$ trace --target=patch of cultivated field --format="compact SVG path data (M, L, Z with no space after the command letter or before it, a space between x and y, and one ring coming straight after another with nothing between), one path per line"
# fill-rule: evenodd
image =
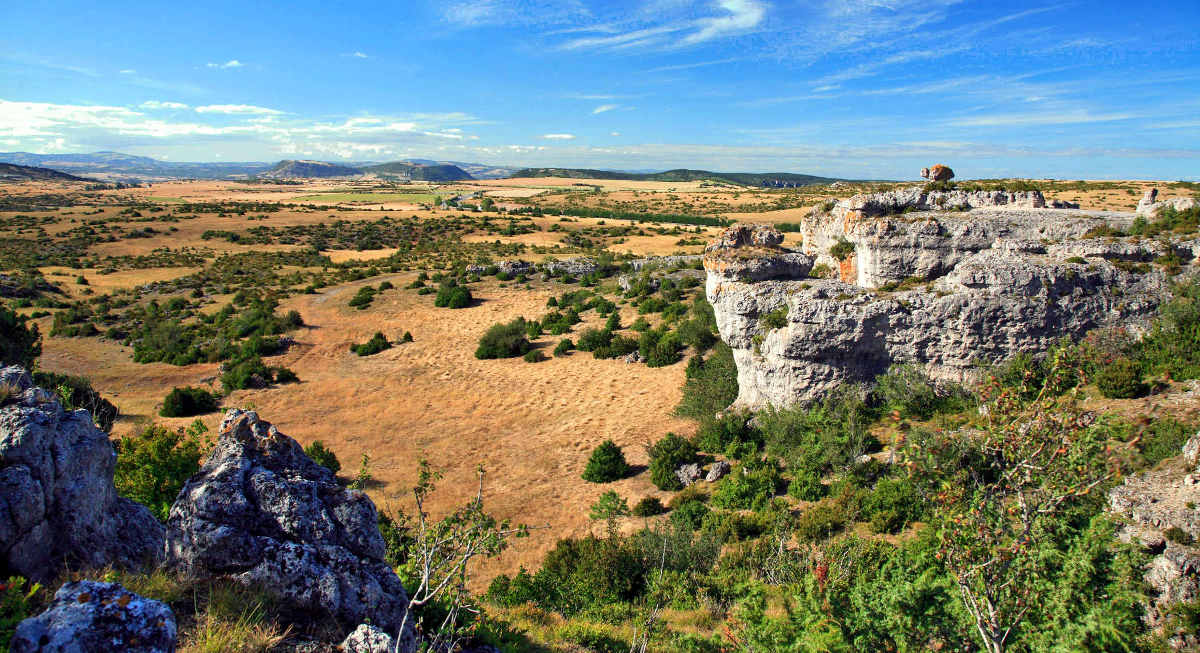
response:
M429 203L437 201L439 196L427 193L385 193L348 192L344 193L329 193L299 196L292 199L297 202L324 204L333 204L359 202L376 203Z

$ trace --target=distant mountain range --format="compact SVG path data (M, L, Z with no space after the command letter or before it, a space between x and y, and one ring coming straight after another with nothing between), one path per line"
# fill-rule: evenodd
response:
M97 175L114 180L130 181L164 179L216 179L233 178L242 179L259 176L270 178L322 177L352 176L367 173L401 177L414 180L449 181L502 178L510 176L516 168L473 163L416 159L393 162L366 162L342 164L328 162L287 160L276 163L264 162L221 162L215 163L173 162L115 152L68 154L36 154L24 152L0 153L0 162L22 166L36 166L76 175Z
M84 178L47 168L4 163L0 163L0 182L7 181L38 181L42 180L57 181L74 181L91 182L95 180Z
M702 170L679 169L648 173L587 169L565 168L524 168L513 173L512 177L555 177L585 179L680 182L697 181L717 181L738 185L761 186L794 186L817 185L849 180L794 173L760 173L718 172Z

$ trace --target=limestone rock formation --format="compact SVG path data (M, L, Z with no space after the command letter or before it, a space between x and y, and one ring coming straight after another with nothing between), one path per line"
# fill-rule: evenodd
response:
M705 477L705 481L712 483L718 481L729 473L731 469L731 467L729 463L725 461L717 461L711 465L711 466Z
M1108 497L1110 510L1126 519L1126 524L1121 533L1122 540L1139 542L1147 552L1153 555L1144 577L1153 597L1145 616L1146 622L1153 628L1163 628L1167 611L1172 605L1200 600L1200 547L1195 546L1194 541L1200 538L1200 515L1194 507L1200 502L1200 477L1197 473L1195 455L1200 446L1200 434L1196 434L1184 445L1182 458L1170 461L1148 472L1127 478L1123 484L1111 490ZM1200 633L1167 633L1176 649L1200 650Z
M580 277L585 276L594 272L598 269L598 265L595 260L587 257L578 257L562 260L553 260L545 262L541 266L542 270L547 274L551 276L557 276L565 272L569 275L576 277Z
M698 481L702 476L700 465L693 463L689 463L680 466L675 472L675 476L684 487L692 485Z
M929 168L923 168L921 171L921 177L934 182L948 181L955 176L951 168L941 164L937 164Z
M656 269L647 269L643 268L643 272L620 275L618 279L618 285L622 291L628 291L645 279L647 288L651 291L657 291L663 279L668 279L677 284L686 282L691 284L691 280L702 283L706 276L704 271L690 268L686 268L672 271L663 271Z
M518 260L501 260L495 264L497 271L506 274L511 277L515 277L524 274L528 275L533 273L535 269L534 263ZM475 264L466 266L465 271L469 274L484 274L491 266Z
M1153 219L1158 217L1159 212L1167 208L1177 211L1188 210L1200 206L1200 201L1193 198L1178 197L1157 202L1158 189L1149 189L1137 205L1136 211L1138 215L1148 219Z
M812 400L844 382L868 382L894 363L918 363L935 379L962 381L977 375L979 364L996 363L1018 352L1041 353L1064 336L1078 337L1093 329L1119 323L1131 327L1148 318L1168 294L1165 274L1159 268L1144 272L1123 262L1153 260L1171 247L1185 262L1193 258L1196 244L1104 239L1088 233L1101 226L1127 227L1133 215L1046 209L1041 193L967 192L931 193L916 188L855 197L815 210L802 222L803 252L782 248L783 235L764 225L730 227L706 250L707 298L714 307L720 336L733 350L738 370L739 394L734 406L750 408Z
M44 582L56 576L63 566L94 568L112 565L135 567L162 559L164 535L163 527L145 507L117 495L113 482L116 455L107 435L94 425L86 410L65 411L51 392L34 386L30 375L21 367L0 368L0 387L7 395L0 408L0 549L3 565L13 573Z
M224 575L268 589L295 608L331 615L345 623L369 622L395 635L406 624L399 636L400 652L415 650L413 620L405 620L408 598L397 576L384 560L385 544L378 530L376 508L364 493L341 488L330 471L307 458L299 444L253 413L232 409L223 418L216 448L199 472L184 487L169 514L166 551L171 565L186 573L200 577Z
M639 272L645 269L662 268L668 268L680 266L689 266L702 263L703 255L674 255L672 256L660 256L637 259L628 261L634 272Z
M26 619L19 624L10 643L11 653L108 653L116 651L131 653L172 653L176 646L176 622L172 610L163 603L136 595L117 584L82 581L66 583L57 591L49 608L40 615Z
M392 636L378 627L368 624L360 624L355 630L350 633L340 645L343 653L392 653L395 649L395 643Z

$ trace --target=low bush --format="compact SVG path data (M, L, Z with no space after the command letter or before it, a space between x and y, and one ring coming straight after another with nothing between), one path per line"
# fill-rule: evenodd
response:
M810 470L797 470L788 487L788 494L797 499L805 501L817 501L828 495L828 489L821 481L819 476Z
M303 449L305 454L316 463L324 467L336 475L341 469L341 465L334 452L326 447L322 440L316 440Z
M628 475L631 470L620 447L610 440L606 440L595 448L590 456L582 476L584 480L595 483L606 483L621 479Z
M827 501L812 506L805 510L795 521L795 533L802 541L818 541L826 538L842 530L847 520L840 507L835 503Z
M391 348L392 344L388 340L382 332L376 332L367 342L359 344L354 344L349 347L351 351L361 357L369 356Z
M468 288L449 282L440 286L435 299L435 306L456 309L468 307L473 299L471 292Z
M40 333L36 324L28 324L25 318L6 307L0 306L0 363L19 365L27 369L31 369L35 360L40 356L42 350Z
M192 387L175 387L164 398L160 414L164 417L188 417L212 412L217 409L218 399L210 392L202 388Z
M1123 399L1142 397L1148 392L1149 387L1142 379L1142 368L1130 358L1118 358L1100 370L1096 376L1096 384L1098 389L1104 397L1112 399Z
M536 363L548 360L548 357L540 350L530 350L523 355L523 360L528 363Z
M839 239L832 247L831 245L829 252L832 257L840 261L843 261L856 252L854 244L844 239Z
M700 529L706 516L710 513L710 509L704 504L698 501L688 501L683 503L673 510L670 519L672 522L686 526L689 529L694 531Z
M636 503L632 509L631 514L638 517L650 517L665 513L667 509L657 497L644 497Z
M651 481L661 490L679 490L683 487L675 474L678 467L682 465L698 461L696 446L688 440L669 432L649 449Z
M198 420L187 429L172 430L159 425L149 425L132 435L114 440L117 456L113 482L119 494L146 506L162 521L166 520L171 506L187 480L199 470L201 458L209 443L200 439L207 430Z
M526 336L526 320L521 316L507 323L496 324L489 328L481 338L479 345L474 356L479 359L490 359L509 358L521 356L530 351L531 345Z
M558 343L553 351L554 356L558 357L568 355L574 348L574 344L570 338L564 338Z
M781 480L777 464L772 459L736 466L720 483L712 496L712 503L716 506L733 510L750 510L759 511L765 509L781 487Z

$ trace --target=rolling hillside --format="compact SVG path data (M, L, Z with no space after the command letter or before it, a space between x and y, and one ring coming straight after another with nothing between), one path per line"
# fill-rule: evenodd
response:
M0 163L0 181L73 181L90 182L95 180L84 178L47 168L4 163Z
M257 175L258 177L275 179L286 178L322 178L355 176L363 173L359 169L327 162L308 160L283 160L270 169Z
M401 177L418 181L454 181L473 180L473 176L458 166L449 164L440 164L436 162L420 163L399 161L362 167L362 172Z
M515 172L512 176L517 178L532 177L560 177L569 178L676 182L709 180L747 186L780 185L796 186L825 184L845 180L811 175L788 173L731 173L684 169L677 169L654 173L636 173L602 170L563 168L527 168Z

